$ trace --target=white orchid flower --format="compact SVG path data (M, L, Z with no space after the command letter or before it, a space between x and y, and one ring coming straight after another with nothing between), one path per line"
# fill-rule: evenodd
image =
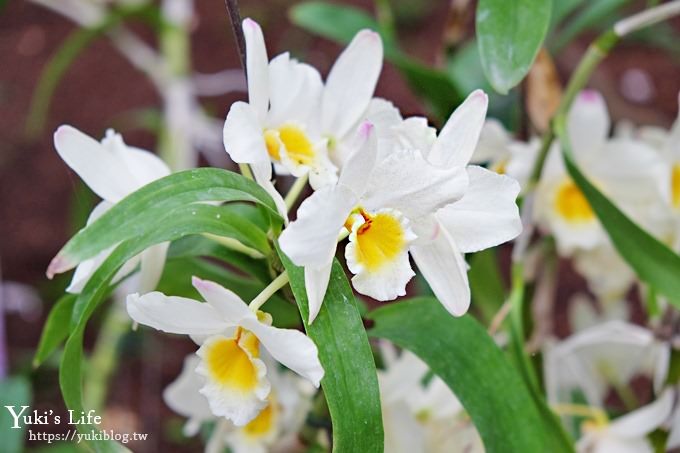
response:
M658 180L663 200L663 205L659 210L654 223L659 225L664 230L656 234L658 238L672 246L674 250L680 251L680 112L670 130L650 126L640 127L637 132L637 136L656 150L664 164L666 175ZM680 105L680 95L678 100Z
M478 144L471 159L471 163L476 164L488 163L488 168L497 173L507 175L517 180L522 188L525 189L538 154L540 147L540 140L535 136L528 142L516 141L497 119L488 119L483 126Z
M618 300L607 300L599 299L595 301L587 294L579 293L570 298L568 306L568 314L569 322L572 332L578 332L607 322L616 320L627 322L630 318L630 310L628 306L628 302L624 299Z
M58 153L67 165L78 174L91 190L103 200L94 208L87 221L88 226L119 201L147 184L170 174L170 170L162 160L150 152L126 145L120 135L109 129L101 143L70 126L64 125L58 128L54 135L54 142ZM152 246L125 264L114 278L114 282L126 276L141 263L139 291L149 291L155 288L163 270L168 243L163 243ZM77 267L67 292L77 293L81 291L91 276L116 247L112 247L92 258L81 262ZM48 275L54 275L52 264L48 270Z
M624 298L631 287L637 280L636 274L630 266L620 255L611 242L608 241L591 249L577 249L573 255L573 264L576 269L587 281L589 289L605 304L614 303Z
M410 351L403 351L397 358L395 353L383 354L387 368L378 371L385 433L385 451L400 453L467 451L471 452L483 452L484 448L478 433L459 401L445 383L437 376L432 376L427 384L422 384L429 371L427 365ZM386 343L380 343L383 350L392 346Z
M324 85L317 70L310 66L290 58L288 53L281 54L269 62L262 32L258 24L247 18L242 24L246 42L249 103L237 102L231 106L224 125L224 142L226 150L234 162L250 164L259 183L266 184L271 180L271 162L275 163L277 167L298 177L308 174L311 186L316 189L328 184L333 184L337 179L337 168L328 155L328 148L344 151L349 146L347 137L353 137L354 131L367 111L382 65L382 43L377 33L367 30L358 33L333 66Z
M183 428L183 434L186 436L192 436L197 435L203 422L213 421L217 419L210 408L209 400L199 391L205 384L205 378L195 371L200 364L200 358L193 353L185 357L182 370L179 376L170 384L164 389L163 396L164 401L172 410L188 419Z
M576 448L578 453L652 453L656 451L646 436L661 426L670 417L675 397L673 390L667 389L658 399L651 403L605 424L589 423L584 423L582 428L583 434L577 443Z
M265 364L260 358L260 342L276 360L307 379L317 388L324 373L315 344L305 335L296 330L271 327L271 315L260 311L255 313L234 293L213 282L202 280L194 277L192 283L207 303L202 303L186 298L167 296L156 291L142 296L135 294L128 296L127 305L129 315L137 322L165 332L190 335L202 343L197 353L201 361L196 371L207 379L200 392L207 397L212 411L215 415L228 418L238 426L243 426L255 418L267 406L271 387Z
M647 228L653 225L647 225L645 212L658 196L657 182L665 177L663 164L653 150L642 142L623 138L608 139L610 122L605 103L600 94L594 91L584 91L577 97L569 114L567 126L575 161L592 182L627 214ZM536 191L535 214L540 227L554 235L559 253L570 256L577 249L591 250L608 242L607 236L586 198L567 173L558 146L554 145L550 150Z
M619 321L608 322L586 329L554 345L548 346L544 352L544 367L547 397L550 404L571 403L574 392L581 392L588 406L601 408L604 404L607 393L611 387L620 388L626 387L635 375L647 375L653 380L655 390L660 391L667 374L670 358L670 349L669 345L656 339L651 331L642 327Z
M267 364L268 374L273 388L268 398L269 405L246 425L239 427L229 423L224 430L218 424L213 431L223 438L218 441L225 443L235 452L246 452L251 453L268 451L271 446L289 443L303 424L307 413L311 406L311 399L313 395L313 388L308 382L289 372L279 369L270 357L263 351L262 359ZM181 373L163 392L164 401L175 412L189 419L184 427L184 434L189 437L198 434L201 424L208 422L219 422L224 419L213 414L208 399L200 391L207 379L196 371L200 364L200 358L192 353L185 358Z
M339 234L344 231L350 234L345 253L354 288L359 292L379 300L390 300L405 294L405 286L414 274L409 262L410 253L440 301L454 315L464 315L469 305L470 293L463 253L477 251L513 239L521 230L515 199L520 189L516 181L478 167L465 168L477 142L488 102L485 94L477 90L452 115L439 135L429 143L426 122L412 123L414 132L403 136L413 147L400 148L380 159L374 129L368 122L359 130L363 143L344 165L337 185L318 191L301 204L296 221L287 227L279 238L282 249L295 264L304 267L311 322L317 315L325 294ZM416 144L429 147L425 149L414 148Z

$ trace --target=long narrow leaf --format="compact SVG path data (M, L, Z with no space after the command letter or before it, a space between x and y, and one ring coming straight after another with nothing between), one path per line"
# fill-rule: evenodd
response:
M45 360L69 335L69 327L76 295L72 294L66 294L57 301L52 308L45 323L41 336L33 361L33 366L37 367L42 364Z
M50 265L48 273L58 273L72 268L80 262L122 241L144 234L147 229L156 227L161 219L169 212L178 207L192 203L211 201L247 201L256 203L266 208L273 219L280 219L273 201L265 191L253 181L235 173L215 168L202 168L173 174L148 184L122 200L94 222L76 234L61 250ZM234 237L246 245L267 254L269 248L265 234L258 234L258 228L240 228L245 225L235 225L229 232L229 237ZM247 221L231 215L228 219L242 224Z
M527 387L517 372L481 326L470 316L455 318L449 315L436 299L421 298L388 305L373 312L369 316L376 324L368 333L374 337L387 339L419 356L453 391L468 412L481 436L487 452L572 452L569 442L552 413L535 405Z
M319 358L325 370L322 385L333 423L333 452L343 452L382 453L384 438L377 375L373 356L351 288L339 262L334 262L327 292L319 315L311 325L307 324L309 312L304 280L304 270L294 265L281 251L278 252L290 278L290 284L296 299L307 333L315 342L319 350Z
M619 253L634 270L641 279L669 298L670 302L680 308L680 257L666 246L632 221L589 181L580 170L573 159L570 145L565 134L561 132L560 135L564 161L569 173L588 201L610 238Z

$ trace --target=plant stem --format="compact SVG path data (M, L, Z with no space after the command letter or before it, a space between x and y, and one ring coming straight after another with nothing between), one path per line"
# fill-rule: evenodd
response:
M680 0L675 0L654 7L633 15L617 22L613 28L603 33L590 45L570 79L560 105L553 118L553 126L542 136L541 148L530 177L529 185L530 189L534 187L540 176L549 149L555 137L555 128L554 124L558 117L566 116L577 94L587 83L593 71L623 37L641 29L669 19L680 14Z
M261 292L255 299L253 299L249 305L252 311L257 312L262 305L274 294L280 289L284 287L289 281L289 277L286 270L277 277L265 288Z
M619 21L613 27L614 32L620 37L622 37L639 30L663 21L680 14L680 0L677 0L663 4L655 6L639 13Z
M561 415L568 415L588 418L594 420L598 426L604 426L608 424L608 417L605 411L601 409L589 406L577 404L554 404L552 407L555 412Z
M576 96L585 85L594 69L599 63L609 52L614 45L618 42L619 38L613 31L609 30L596 39L588 48L569 81L559 106L554 115L551 127L546 131L541 140L541 147L530 177L528 190L533 190L539 179L549 150L556 136L555 131L555 123L556 118L567 114Z
M218 243L223 246L234 251L241 253L255 259L260 259L264 258L264 255L258 251L243 244L239 241L235 239L216 235L208 233L204 233L203 236Z
M525 341L525 331L523 317L525 293L524 270L523 266L519 261L512 264L512 286L509 298L510 310L510 322L512 339L512 343L515 351L515 355L525 379L531 391L538 395L542 393L540 389L533 365L524 345Z
M240 171L243 176L251 180L254 180L254 178L251 170L248 164L238 164L239 168Z
M388 41L393 41L396 36L396 30L394 16L389 0L375 0L376 14L380 30Z
M284 200L286 206L289 211L293 205L306 185L308 180L308 173L298 178L297 178L286 195Z
M115 301L110 307L104 318L94 349L89 361L84 389L84 399L88 407L99 413L105 406L107 396L109 379L116 367L119 356L119 345L122 338L130 329L130 319L121 301Z
M161 53L165 63L168 80L162 90L164 123L160 137L159 152L161 157L173 171L183 170L195 166L192 146L187 127L184 123L187 114L186 110L193 101L189 78L190 60L189 25L192 11L190 6L185 5L186 0L164 0L161 9L163 14L164 24L161 28L159 38Z

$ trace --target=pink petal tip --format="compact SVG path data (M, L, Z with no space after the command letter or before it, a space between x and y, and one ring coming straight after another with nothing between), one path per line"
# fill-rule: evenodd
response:
M243 26L245 27L249 27L254 29L258 27L258 26L257 22L256 22L250 18L245 18L243 21Z
M370 122L366 121L361 124L359 129L359 133L362 138L367 139L372 133L374 129L374 125Z
M57 274L62 273L68 270L73 267L69 261L61 255L58 255L53 258L48 267L46 273L48 279L52 279Z
M580 95L579 95L582 100L588 102L596 102L599 100L600 96L599 92L595 90L591 89L586 89L582 91L581 91Z

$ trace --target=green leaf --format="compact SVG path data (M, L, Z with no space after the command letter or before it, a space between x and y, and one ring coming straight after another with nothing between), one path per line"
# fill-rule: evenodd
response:
M291 22L312 33L342 44L348 44L356 33L362 29L368 28L380 32L380 27L374 18L361 9L349 6L329 3L320 1L308 1L293 6L290 10ZM432 68L403 53L389 36L381 33L385 48L385 57L396 66L407 80L411 88L431 105L438 117L444 118L463 100L461 92L452 79L445 73Z
M560 0L553 3L552 7L551 20L551 28L553 28L557 25L563 20L574 12L585 0Z
M333 423L333 452L343 452L382 453L384 439L380 400L375 363L352 290L338 261L334 261L327 292L319 314L311 325L307 324L309 312L304 280L304 270L296 266L279 250L279 255L290 278L290 285L298 305L308 335L318 347L320 360L325 370L325 376L321 382Z
M204 204L192 204L179 207L163 216L155 227L148 225L139 231L137 236L120 243L90 278L75 302L72 320L75 324L72 332L65 345L59 372L62 395L68 408L77 412L83 409L82 382L83 341L84 331L88 321L107 293L110 282L120 267L127 261L152 245L168 241L173 241L185 236L206 233L218 235L229 235L233 227L220 216L223 211L220 207ZM115 450L121 447L114 443L104 443L96 442L95 448L107 451L111 449ZM87 433L93 427L81 424L78 428Z
M196 257L171 259L166 263L162 277L157 287L157 291L171 295L201 300L201 296L192 285L190 276L196 276L200 278L216 282L234 292L247 302L255 298L265 287L265 283L243 276L223 267ZM274 294L265 304L263 309L272 315L275 327L294 328L301 325L298 311L296 307L277 294Z
M487 78L496 91L504 95L522 80L529 70L546 35L551 17L551 0L480 0L477 7L476 18L476 31L482 64Z
M420 298L388 305L373 312L368 316L376 322L369 334L374 337L387 339L419 356L453 391L469 414L481 436L487 452L568 452L573 450L554 416L545 407L540 408L535 405L526 385L485 330L469 315L458 318L450 316L436 299Z
M557 34L555 41L550 47L553 53L559 52L582 32L589 28L597 27L599 29L603 29L614 23L618 18L615 12L620 8L631 2L631 0L599 0L596 2L589 2L574 18L567 22Z
M224 262L256 278L260 282L268 284L271 280L271 276L266 261L262 259L255 259L243 254L227 248L211 239L199 235L195 235L182 238L172 243L169 248L167 256L168 260L179 258L202 257L213 258Z
M208 201L247 201L256 203L264 207L275 221L281 222L273 201L265 191L255 182L235 173L215 168L200 168L172 174L148 184L120 201L94 222L77 233L61 250L48 269L58 272L70 269L82 261L124 240L138 236L149 228L155 228L164 222L167 213L178 207L192 203ZM222 229L224 236L236 239L246 245L265 254L270 251L266 235L250 222L227 212L215 214L226 227Z
M588 201L610 238L618 252L635 271L640 278L659 292L664 294L676 307L680 307L680 257L665 245L647 232L630 219L620 210L585 177L576 164L571 153L571 147L564 133L564 125L558 127L562 145L564 162L569 173Z
M18 430L13 428L14 421L9 411L4 406L14 406L15 414L19 414L22 410L22 406L31 406L32 393L30 382L24 376L14 376L0 380L0 401L2 408L0 412L0 436L3 453L18 453L24 451L25 428L26 426L20 418ZM25 415L32 411L32 407L28 407L24 413Z
M57 301L52 308L45 323L41 336L33 361L34 368L40 366L48 357L67 337L69 333L70 320L72 315L73 307L77 296L73 294L66 294Z
M473 308L480 310L485 320L489 323L500 309L505 300L505 288L498 264L495 249L488 249L483 251L475 253L470 260L470 268L468 273L468 277L472 295L473 302Z
M289 11L291 22L313 33L341 43L349 43L356 33L362 29L380 30L377 21L362 9L354 7L320 1L309 1L294 5ZM386 47L392 47L392 42L383 35Z

